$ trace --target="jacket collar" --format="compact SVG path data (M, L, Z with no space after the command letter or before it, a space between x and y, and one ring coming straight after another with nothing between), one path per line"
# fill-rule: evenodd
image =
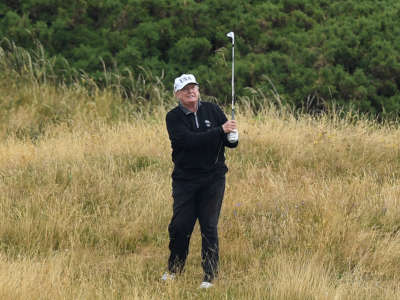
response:
M179 108L183 111L185 115L189 115L190 114L194 112L192 112L182 105L182 104L179 100ZM198 100L198 110L202 104L200 100Z

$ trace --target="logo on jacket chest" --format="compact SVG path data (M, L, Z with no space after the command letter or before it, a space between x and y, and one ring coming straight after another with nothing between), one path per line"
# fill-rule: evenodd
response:
M206 127L209 128L211 127L211 122L209 120L205 120L204 122Z

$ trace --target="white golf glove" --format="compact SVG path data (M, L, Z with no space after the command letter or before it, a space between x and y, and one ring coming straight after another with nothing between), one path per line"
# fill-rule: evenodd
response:
M230 143L234 143L238 141L238 135L239 137L238 131L237 129L227 134L227 138L229 142Z

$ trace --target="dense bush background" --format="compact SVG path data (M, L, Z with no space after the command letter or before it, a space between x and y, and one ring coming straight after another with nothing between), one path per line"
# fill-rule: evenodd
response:
M351 104L361 111L382 114L397 114L400 110L400 20L400 1L378 0L274 0L268 1L214 0L107 0L103 1L87 0L5 0L0 3L0 33L3 49L7 50L7 40L27 49L37 49L37 40L42 44L46 57L52 58L55 73L66 78L74 71L85 72L100 82L105 81L104 70L126 74L137 74L146 70L159 77L168 89L172 89L173 78L183 72L194 72L202 84L203 93L216 96L221 101L230 101L230 82L231 44L225 33L233 30L236 35L236 93L240 96L250 96L279 94L283 102L311 109L319 109L332 102L347 106Z

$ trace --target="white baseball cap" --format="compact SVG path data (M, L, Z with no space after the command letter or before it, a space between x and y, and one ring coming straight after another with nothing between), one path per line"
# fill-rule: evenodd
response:
M174 82L174 92L176 92L180 90L190 83L194 83L194 84L198 85L198 83L196 80L195 76L191 74L182 74L181 76L176 78Z

